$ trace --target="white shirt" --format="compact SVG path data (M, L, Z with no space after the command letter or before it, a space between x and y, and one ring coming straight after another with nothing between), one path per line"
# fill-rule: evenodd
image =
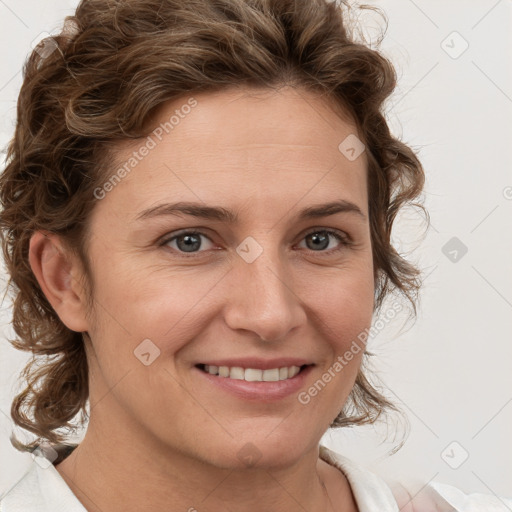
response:
M390 487L383 479L356 463L320 444L320 457L343 472L348 481L360 512L512 512L512 499L503 498L484 494L466 494L452 486L431 481L413 501L404 487ZM27 471L17 483L0 496L0 512L88 512L73 493L53 464L41 457L36 457Z

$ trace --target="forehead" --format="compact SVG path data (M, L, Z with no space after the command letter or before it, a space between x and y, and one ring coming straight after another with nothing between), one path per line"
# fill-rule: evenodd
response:
M248 201L258 201L262 210L285 204L289 209L293 204L344 199L358 202L363 212L366 205L366 156L364 150L358 158L348 158L344 141L360 138L355 125L339 106L308 91L288 87L279 90L235 89L190 95L162 105L152 119L149 138L119 145L111 175L124 166L125 171L100 206L111 204L129 218L135 218L140 211L162 201L200 201L237 207Z

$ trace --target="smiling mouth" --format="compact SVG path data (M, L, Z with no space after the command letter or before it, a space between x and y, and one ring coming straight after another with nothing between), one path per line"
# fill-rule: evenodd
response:
M260 370L262 369L221 366L199 364L195 366L204 372L214 376L238 380L244 380L250 382L275 382L285 380L290 380L300 373L306 368L313 365L292 366Z

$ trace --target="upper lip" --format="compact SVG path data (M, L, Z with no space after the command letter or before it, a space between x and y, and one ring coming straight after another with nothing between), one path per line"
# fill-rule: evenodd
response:
M295 366L302 367L300 366L313 364L309 360L290 357L285 358L278 358L269 360L265 360L260 358L241 358L203 361L199 364L219 366L236 367L259 369L263 370L277 368Z

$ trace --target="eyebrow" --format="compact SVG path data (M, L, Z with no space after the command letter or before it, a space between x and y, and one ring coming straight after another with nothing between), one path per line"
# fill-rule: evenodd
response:
M136 218L137 221L161 216L174 215L174 216L187 215L203 219L220 221L230 224L235 224L239 221L238 216L234 211L218 206L207 206L203 204L192 202L179 202L162 204L142 211ZM355 214L366 221L366 216L356 204L346 200L339 200L332 202L310 206L301 210L298 215L298 220L304 220L324 217L334 215L340 213L348 213Z

